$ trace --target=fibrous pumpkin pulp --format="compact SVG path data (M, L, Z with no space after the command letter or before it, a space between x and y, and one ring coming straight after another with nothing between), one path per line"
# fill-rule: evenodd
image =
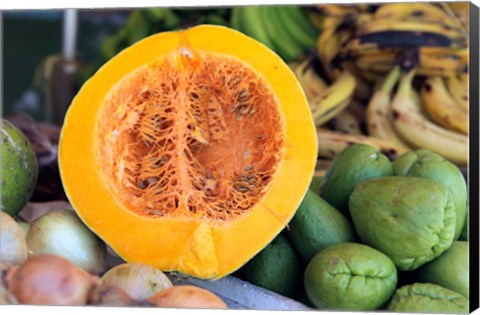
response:
M60 140L59 161L62 179L68 197L81 219L127 261L149 264L165 271L174 271L206 279L215 279L235 271L262 249L287 225L304 196L313 174L317 151L315 130L306 99L300 86L286 64L274 53L258 42L234 30L217 26L199 26L181 31L160 33L149 37L124 50L104 65L82 88L75 98L66 116Z

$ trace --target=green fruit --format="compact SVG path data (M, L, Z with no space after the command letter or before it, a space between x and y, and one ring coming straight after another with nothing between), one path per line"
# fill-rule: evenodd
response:
M455 241L449 249L448 249L440 256L416 270L416 274L419 281L433 283L454 291L459 293L468 298L469 298L469 246L468 242L460 241Z
M393 175L393 172L391 164L387 157L381 153L376 148L363 144L353 144L336 155L325 175L322 182L320 190L320 196L326 200L329 204L343 213L348 215L348 203L349 197L356 185L367 179Z
M315 254L329 246L341 243L354 241L354 234L353 229L349 221L337 210L331 206L319 196L309 189L289 225L288 235L293 244L304 260L308 262Z
M5 119L0 118L0 175L1 181L0 192L0 210L14 216L25 206L33 194L38 175L38 166L36 156L33 147L25 135L16 127Z
M290 297L294 296L301 284L301 273L302 271L301 264L294 249L288 240L283 234L279 234L276 238L242 268L240 272L241 277L247 281L282 295Z
M365 243L383 252L393 260L399 270L413 270L437 257L450 247L453 240L455 228L455 210L451 193L443 186L436 183L431 180L417 177L391 176L367 180L357 186L351 195L349 205L352 221L360 239Z
M395 292L387 308L388 310L396 312L421 313L439 313L443 314L450 313L460 314L469 312L469 300L458 293L434 284L428 283L415 283L415 284L403 286Z
M467 187L465 178L457 166L439 155L423 149L422 150L412 151L404 154L392 163L394 174L402 176L415 176L430 179L439 184L444 186L452 191L456 213L456 218L455 239L458 239L465 224L465 220L467 215Z
M311 182L309 187L311 191L312 191L318 195L320 194L320 188L323 177L323 176L314 175Z
M348 310L371 310L376 309L385 304L394 292L398 281L396 268L392 261L384 254L366 245L355 243L344 243L331 246L320 252L309 262L305 271L304 284L307 295L315 306L325 309Z
M468 241L469 239L468 221L468 214L465 220L464 226L462 230L462 232L458 240L463 241Z

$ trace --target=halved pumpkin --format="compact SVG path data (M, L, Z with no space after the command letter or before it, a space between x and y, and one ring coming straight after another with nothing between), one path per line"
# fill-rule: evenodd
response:
M235 271L262 249L287 225L305 194L313 174L317 149L315 129L304 93L287 65L274 53L258 42L232 29L216 26L199 26L182 31L161 33L147 38L126 49L105 64L82 88L70 106L61 133L59 159L62 181L69 200L82 220L126 261L146 263L167 271L175 271L204 279L216 279Z

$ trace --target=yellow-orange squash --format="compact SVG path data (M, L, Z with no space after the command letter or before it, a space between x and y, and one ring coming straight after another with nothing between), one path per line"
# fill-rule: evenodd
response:
M315 130L306 99L299 84L285 63L275 54L257 41L229 28L216 26L200 26L181 31L160 33L147 38L126 49L108 62L82 87L67 113L61 135L59 157L62 180L69 200L83 221L127 261L150 264L166 271L174 271L206 279L215 279L235 271L262 249L288 224L305 193L313 174L317 151Z

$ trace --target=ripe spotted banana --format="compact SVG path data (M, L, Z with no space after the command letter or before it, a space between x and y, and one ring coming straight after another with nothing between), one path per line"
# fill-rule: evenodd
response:
M391 104L393 121L395 128L402 138L417 148L423 148L444 156L447 159L459 165L466 165L468 161L468 136L443 128L430 121L427 117L423 115L422 110L412 99L412 81L416 72L416 68L409 72L402 75L399 86Z
M445 78L445 82L447 86L448 90L452 96L452 97L463 109L468 111L469 107L469 91L468 86L469 80L468 73L463 73L458 75L452 76Z
M382 5L375 11L374 16L375 19L395 19L416 18L420 18L432 21L443 22L441 23L447 24L454 25L455 21L444 11L440 8L430 3L391 3Z
M294 73L302 87L304 91L308 101L312 101L316 97L322 93L328 86L326 82L318 75L311 63L311 59L307 58L297 62L292 62L289 64Z
M370 136L345 134L345 133L318 128L317 130L318 152L319 157L328 159L332 159L339 153L347 147L353 144L358 143L366 144L376 148L392 160L393 160L399 156L397 147L388 141Z
M414 18L399 20L397 20L386 18L376 19L360 25L357 31L357 35L363 35L380 32L389 31L407 31L433 33L442 35L453 40L463 40L464 36L461 29L451 25L442 23L429 21L419 18Z
M393 126L391 109L390 108L391 98L393 89L400 77L401 72L399 67L394 67L390 72L383 83L373 94L367 106L366 118L368 134L378 138L390 141L397 149L400 155L413 149L397 134L397 133Z
M318 96L310 102L309 102L312 115L316 125L319 126L323 124L332 118L346 107L351 102L356 85L356 79L349 71L343 71L335 82L331 85Z
M421 99L425 110L434 122L446 128L460 132L464 134L468 134L468 112L464 109L453 99L446 86L442 77L435 76L437 77L428 77L421 87Z

